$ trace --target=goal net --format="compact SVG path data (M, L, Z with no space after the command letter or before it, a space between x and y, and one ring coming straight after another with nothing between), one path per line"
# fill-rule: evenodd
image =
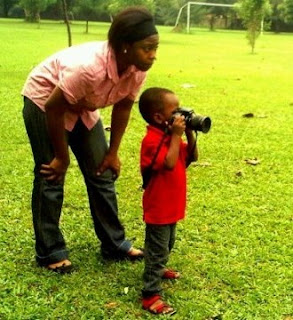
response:
M190 9L192 5L203 6L207 6L226 7L234 7L237 5L235 4L230 4L218 3L200 2L189 2L187 3L181 7L178 13L175 25L174 27L176 28L178 26L180 17L184 8L187 8L187 19L186 23L187 27L187 33L191 32L190 31Z

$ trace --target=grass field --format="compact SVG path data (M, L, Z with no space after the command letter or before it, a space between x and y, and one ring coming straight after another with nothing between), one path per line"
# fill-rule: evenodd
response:
M244 32L193 30L189 35L172 33L171 28L159 27L161 39L157 62L150 72L146 86L163 86L174 90L180 98L182 105L190 106L200 114L209 115L213 121L213 128L207 135L199 134L200 160L188 169L188 207L186 219L178 224L177 240L174 251L170 258L170 266L181 271L183 276L179 281L164 283L165 297L178 310L173 319L276 320L293 320L293 248L292 244L293 200L293 136L293 34L265 34L256 41L256 54L251 55ZM22 101L20 92L28 72L45 57L67 45L66 28L60 23L26 24L19 20L1 20L0 21L0 166L0 213L0 320L111 319L151 319L155 317L140 309L143 263L106 263L102 260L90 217L83 180L73 157L67 175L64 206L61 224L71 253L71 260L79 269L71 275L61 277L36 267L34 259L34 244L30 208L33 162L22 119ZM121 219L126 227L127 236L138 246L143 246L144 232L141 205L141 180L139 174L139 146L146 127L135 105L121 148L120 156L123 165L117 188ZM108 24L90 24L90 34L84 34L85 25L75 22L72 26L73 44L106 38ZM103 110L104 124L108 124L111 108ZM247 159L256 160L257 165L247 164ZM248 113L254 114L250 119L242 116Z

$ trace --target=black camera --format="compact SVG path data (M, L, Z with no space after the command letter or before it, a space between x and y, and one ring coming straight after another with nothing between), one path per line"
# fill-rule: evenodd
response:
M175 110L173 114L172 121L173 121L175 115L180 115L184 116L186 125L186 127L195 131L203 131L201 132L206 133L210 130L211 124L211 118L197 114L192 110L191 110L184 107L183 108L179 108Z

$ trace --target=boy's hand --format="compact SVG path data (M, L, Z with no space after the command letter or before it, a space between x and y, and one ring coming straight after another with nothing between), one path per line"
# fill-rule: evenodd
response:
M179 136L182 136L186 129L186 125L184 116L180 115L176 115L174 118L174 120L171 126L170 125L170 130L172 134L175 134Z
M179 155L180 151L180 147L181 137L183 134L186 128L185 120L184 116L180 115L176 115L172 124L168 126L171 133L171 137L169 149L165 158L164 164L166 168L170 170L174 168L177 162Z
M185 130L186 134L192 134L193 136L194 130L188 127L187 126Z

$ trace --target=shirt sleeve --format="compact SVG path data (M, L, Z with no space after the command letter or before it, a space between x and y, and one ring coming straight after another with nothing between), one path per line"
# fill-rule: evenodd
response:
M165 161L168 151L168 147L164 144L163 144L160 149L154 164L153 169L157 171L160 170L162 170L164 167ZM157 150L157 149L153 152L155 153Z
M156 143L156 145L152 143L148 144L143 142L141 152L141 171L142 171L151 164L157 151L158 146ZM168 145L164 143L161 147L155 161L153 165L153 170L158 171L163 169L165 164L165 159L167 155L169 149ZM185 163L187 159L188 153L188 147L187 143L183 142L181 142L180 148L180 152L179 157L181 162Z
M133 101L135 101L136 98L140 90L143 86L146 80L146 72L139 72L136 76L133 84L132 89L128 96L129 99Z
M142 142L141 155L141 171L142 171L146 168L151 165L155 156L156 152L157 152L158 144ZM165 158L167 154L168 150L167 145L163 144L160 149L153 166L154 171L155 170L159 170L163 168L164 166Z
M92 90L91 73L81 66L76 66L72 67L67 67L59 71L59 78L58 87L62 90L67 101L71 104L76 104L80 100L87 96Z
M158 171L164 169L165 165L165 161L167 154L169 150L170 144L170 139L167 139L163 144L160 149L153 167L153 169ZM181 139L179 155L178 161L183 161L183 163L185 163L187 159L188 153L188 146L186 142L183 142ZM153 156L157 151L157 147L159 146L154 146L155 150L153 152Z

